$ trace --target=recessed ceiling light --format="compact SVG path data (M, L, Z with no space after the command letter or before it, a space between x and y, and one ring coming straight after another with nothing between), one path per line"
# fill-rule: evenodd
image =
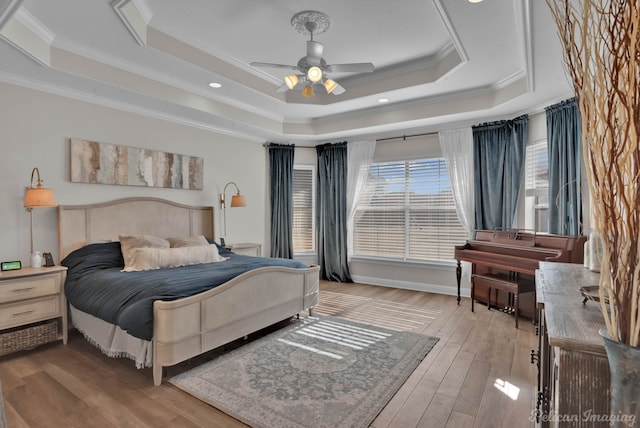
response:
M382 98L378 99L378 102L381 103L385 103L389 102L389 99L387 98Z
M214 82L212 82L208 84L211 88L221 88L222 85L220 83Z
M483 1L484 0L467 0L471 3L479 3Z

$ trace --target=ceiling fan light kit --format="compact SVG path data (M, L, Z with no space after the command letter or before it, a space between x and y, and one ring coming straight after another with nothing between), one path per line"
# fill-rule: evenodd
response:
M307 86L304 87L303 92L303 96L309 98L313 98L315 94L312 86L307 85Z
M322 79L323 74L321 69L317 66L313 66L308 69L307 73L307 77L311 82L316 83Z
M291 90L298 84L299 80L298 76L294 74L295 75L291 75L285 76L284 81L288 88Z
M297 71L284 77L284 84L277 91L293 90L302 88L303 96L311 99L314 95L313 85L322 84L328 94L340 95L346 91L338 82L329 78L327 74L333 72L349 73L372 72L375 68L372 63L328 64L322 57L324 44L314 41L314 37L327 31L331 25L329 17L321 12L308 10L297 13L291 18L291 24L296 31L302 34L310 36L310 40L307 43L307 55L301 58L295 66L279 64L256 62L250 64L255 67L261 67L282 68ZM298 85L302 81L305 85Z
M338 84L334 81L330 79L326 79L323 84L325 88L327 93L330 94L336 89L337 85Z

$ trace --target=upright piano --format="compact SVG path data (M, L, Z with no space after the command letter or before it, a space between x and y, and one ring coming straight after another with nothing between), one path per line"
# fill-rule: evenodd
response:
M467 241L464 245L455 247L455 258L457 262L456 275L457 279L458 305L460 301L461 261L472 263L471 289L472 309L475 300L485 303L490 307L493 302L498 306L515 309L516 317L516 328L519 313L535 320L535 273L540 261L583 263L583 248L586 236L568 236L544 234L514 229L497 231L485 230L476 230L473 239ZM507 292L498 294L499 289ZM492 290L496 296L492 299Z

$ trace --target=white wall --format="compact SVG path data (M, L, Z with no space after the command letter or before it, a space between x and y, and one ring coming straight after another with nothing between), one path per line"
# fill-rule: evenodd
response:
M152 196L188 204L212 206L217 207L216 238L221 232L218 196L227 182L236 181L246 198L249 207L227 209L227 242L263 242L265 217L264 182L265 173L264 150L261 144L90 103L8 84L0 83L0 221L0 261L21 260L24 266L29 266L29 213L23 206L24 190L29 185L32 168L38 167L45 186L54 189L59 204L83 204L136 196ZM203 191L124 186L70 183L70 167L69 137L196 156L204 158L204 187ZM53 252L57 261L57 213L55 209L38 209L33 211L35 250Z

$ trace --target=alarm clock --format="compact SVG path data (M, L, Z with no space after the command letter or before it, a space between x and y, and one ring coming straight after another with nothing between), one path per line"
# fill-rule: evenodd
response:
M21 269L21 262L19 261L9 261L5 262L1 262L0 265L0 270L3 271L8 271L17 270Z

